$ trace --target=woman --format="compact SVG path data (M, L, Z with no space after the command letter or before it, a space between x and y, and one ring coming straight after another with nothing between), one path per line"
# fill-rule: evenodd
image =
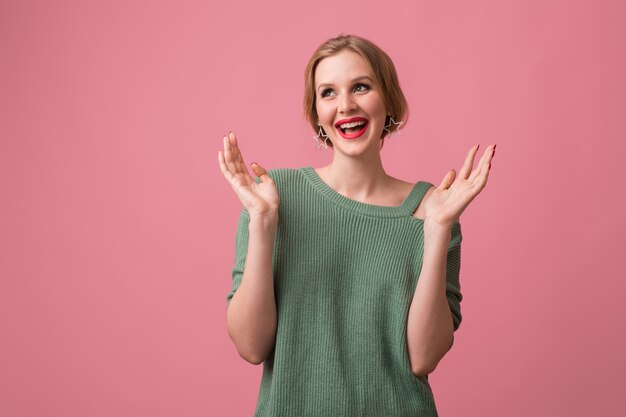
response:
M408 183L385 174L379 154L384 140L406 121L407 107L391 59L373 43L355 36L340 36L323 43L312 56L305 73L305 111L321 145L333 148L333 162L321 168L277 169L269 172L254 162L250 168L260 181L255 181L248 172L233 132L224 137L224 150L218 153L219 167L244 206L238 226L235 264L227 314L228 331L241 357L254 364L265 363L256 412L256 416L434 416L438 414L427 378L453 344L453 333L461 324L459 279L461 230L458 221L462 212L485 186L496 145L489 145L472 171L478 146L472 146L458 175L451 169L437 188L426 182Z

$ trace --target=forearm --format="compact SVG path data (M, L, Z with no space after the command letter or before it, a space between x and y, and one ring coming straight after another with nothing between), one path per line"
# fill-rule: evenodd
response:
M407 346L412 369L415 375L424 375L432 372L451 346L453 334L453 323L452 316L446 295L446 268L447 254L451 233L451 226L443 226L427 220L424 224L424 248L422 268L409 311L407 325Z
M241 356L249 362L257 364L262 362L269 354L274 347L277 323L276 305L274 291L272 256L276 233L277 215L252 217L249 223L248 250L241 284L234 295L229 304L227 312L227 326L229 334Z

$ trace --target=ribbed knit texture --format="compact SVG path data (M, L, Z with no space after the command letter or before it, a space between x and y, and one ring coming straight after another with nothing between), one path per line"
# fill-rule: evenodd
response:
M401 206L394 207L378 206L354 201L332 190L310 166L299 169L279 169L270 171L280 196L279 220L273 259L278 321L275 350L265 362L255 416L290 417L334 417L349 416L396 417L438 416L427 377L416 377L411 371L406 342L407 316L422 265L423 245L423 221L411 216L431 184L419 181ZM452 229L446 269L447 295L456 331L461 321L459 280L461 228L456 222ZM227 298L231 299L241 282L247 249L249 216L244 208L238 226L232 289Z

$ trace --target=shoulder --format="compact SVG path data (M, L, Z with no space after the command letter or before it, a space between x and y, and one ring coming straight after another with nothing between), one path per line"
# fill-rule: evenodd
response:
M303 177L302 168L274 168L267 171L268 174L279 190L288 190L296 187Z
M424 209L425 203L430 197L435 189L435 186L429 183L425 183L428 188L422 198L418 206L412 215L416 218L420 219L424 219L424 213L425 215Z
M427 189L421 199L420 203L413 213L414 217L421 219L424 218L424 203L430 196L435 188L431 183L424 181L418 181L416 184L391 177L391 181L388 186L388 190L390 197L389 205L400 205L410 197L415 192L419 193L424 192L421 190Z
M408 199L412 192L415 186L415 184L392 177L389 177L387 184L385 187L384 197L382 199L381 204L389 206L400 206Z
M396 178L390 177L390 181L387 185L387 205L394 206L398 206L405 203L409 199L413 200L418 196L420 203L418 207L414 206L413 216L422 220L424 217L424 209L423 202L425 202L432 193L435 187L431 183L424 181L419 181L415 183L409 182ZM417 206L417 201L415 203Z
M269 176L275 181L281 181L289 180L295 177L300 175L299 173L300 169L288 168L272 168L267 171Z

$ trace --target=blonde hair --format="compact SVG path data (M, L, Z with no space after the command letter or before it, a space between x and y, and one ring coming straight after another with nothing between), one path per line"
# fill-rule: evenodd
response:
M340 35L334 38L329 39L317 48L306 66L305 73L304 113L316 134L318 130L318 116L316 108L315 73L317 66L323 59L334 55L344 50L348 50L359 54L371 67L374 79L380 90L385 109L390 116L397 122L402 121L405 125L408 118L408 106L404 95L400 87L394 64L388 55L380 48L370 41L354 35ZM381 135L382 140L384 137L384 130Z

